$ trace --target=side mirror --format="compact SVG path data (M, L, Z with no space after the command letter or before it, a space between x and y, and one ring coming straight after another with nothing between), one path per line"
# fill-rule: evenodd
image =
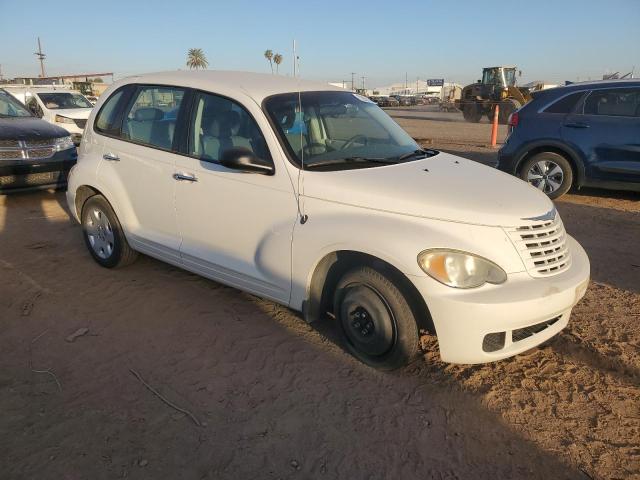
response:
M269 162L257 157L251 150L243 147L232 147L223 152L220 164L227 168L252 173L257 173L267 175L272 175L274 171L273 165Z

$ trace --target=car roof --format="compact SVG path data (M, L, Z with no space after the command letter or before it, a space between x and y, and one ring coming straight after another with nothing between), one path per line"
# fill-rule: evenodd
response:
M303 91L349 91L339 87L332 86L327 83L304 80L294 77L279 75L237 71L219 71L208 70L204 71L170 71L144 74L125 78L118 82L122 84L137 83L179 86L207 91L223 91L229 93L235 92L247 95L254 99L257 103L261 103L265 98L275 94Z
M640 86L640 79L620 79L600 80L579 82L575 82L558 88L574 88L578 89L589 88L598 88L621 87L627 87Z

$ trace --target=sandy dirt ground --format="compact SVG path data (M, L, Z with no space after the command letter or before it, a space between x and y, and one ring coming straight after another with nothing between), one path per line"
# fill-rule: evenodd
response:
M0 196L0 479L315 479L640 479L640 195L591 191L568 195L556 203L567 228L586 248L592 263L592 281L584 300L577 305L568 328L546 344L509 360L478 366L454 366L439 362L435 338L423 336L424 357L402 371L383 374L361 365L344 351L329 320L307 326L295 312L145 257L126 269L112 271L99 268L86 252L79 227L70 221L62 193L48 192ZM450 135L438 138L428 124L442 121L400 119L401 123L420 121L424 124L417 137L430 138L434 146L491 164L495 151ZM147 388L132 371L167 401L190 413L178 412Z

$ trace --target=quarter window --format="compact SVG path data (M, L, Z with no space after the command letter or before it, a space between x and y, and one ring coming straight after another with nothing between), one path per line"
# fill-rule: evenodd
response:
M111 135L119 135L119 124L117 123L118 113L119 109L117 107L125 92L124 87L110 96L99 112L95 122L95 129L96 131Z
M169 87L141 87L134 95L134 100L125 116L122 128L122 134L123 138L139 143L168 150L172 148L177 117L185 93L184 89Z
M264 159L270 158L264 137L254 119L243 107L229 99L211 94L200 93L196 97L190 126L189 143L189 154L206 161L218 162L227 149L237 147L245 148L251 151L258 157Z
M584 94L584 92L577 92L566 96L558 100L544 110L545 113L567 114L572 112L578 102Z
M617 88L619 89L601 90L593 91L585 101L584 114L592 115L640 117L640 89L636 88Z

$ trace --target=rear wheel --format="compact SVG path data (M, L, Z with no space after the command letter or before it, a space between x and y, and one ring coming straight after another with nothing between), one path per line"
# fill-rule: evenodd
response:
M381 272L369 267L360 267L346 273L337 284L334 300L334 312L348 349L355 357L368 365L381 370L392 370L403 366L415 359L419 350L419 336L416 320L405 296L391 280Z
M125 266L133 262L137 257L137 252L130 247L125 237L121 226L115 213L105 198L101 195L96 195L89 198L83 206L81 217L85 243L90 253L96 262L105 268L115 268Z
M463 108L463 116L466 121L471 122L478 123L482 117L482 112L476 103L471 102L465 104Z
M520 170L520 177L549 196L549 198L554 199L559 197L567 192L571 187L573 180L573 171L571 165L566 158L561 155L554 152L543 152L535 155L524 162Z

